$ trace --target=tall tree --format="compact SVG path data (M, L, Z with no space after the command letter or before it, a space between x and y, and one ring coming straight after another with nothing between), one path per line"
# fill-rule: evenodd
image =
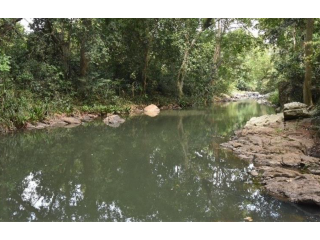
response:
M210 18L208 18L203 21L205 22L201 22L196 30L197 31L195 35L192 40L187 43L187 46L186 46L184 51L183 58L181 65L178 72L177 79L177 83L178 95L180 99L183 95L184 94L183 91L184 80L186 75L188 64L190 51L191 51L203 32L208 28L210 27L212 23L211 24L212 19ZM188 34L186 37L189 38Z
M305 104L309 105L313 105L312 98L311 89L312 69L312 55L313 51L312 44L313 33L314 25L314 18L309 18L307 19L306 20L306 28L305 49L305 77L303 87L303 100Z

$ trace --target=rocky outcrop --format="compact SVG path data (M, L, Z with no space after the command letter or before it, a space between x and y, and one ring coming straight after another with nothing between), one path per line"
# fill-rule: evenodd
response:
M28 123L25 125L25 129L29 130L38 129L52 128L61 127L72 127L80 125L84 122L89 122L97 118L98 116L99 115L91 114L84 114L76 116L70 117L63 115L59 115L57 114L52 117L43 121L43 122L32 123Z
M171 104L163 106L159 109L164 110L181 110L182 109L179 105L175 104Z
M81 120L79 118L71 117L64 117L60 119L68 124L81 124Z
M143 114L144 110L143 110L145 106L141 105L132 105L130 108L130 110L129 115L132 116L138 116Z
M252 162L256 168L251 171L251 175L259 178L268 192L276 196L287 199L290 201L298 203L315 204L320 205L320 159L310 155L310 150L315 147L314 131L312 127L312 119L309 118L300 120L284 122L283 114L267 115L251 119L247 123L244 128L236 132L235 136L231 141L221 144L223 147L231 149L242 159Z
M315 175L311 174L302 174L297 171L280 168L275 168L266 167L261 169L265 170L262 175L262 181L265 185L266 190L273 195L289 199L290 201L295 203L312 204L320 206L320 176Z
M144 114L149 115L147 116L153 117L157 116L160 112L160 110L156 105L152 104L144 108Z
M284 111L283 109L284 119L287 120L288 120L300 118L307 118L311 116L313 114L308 110L308 106L305 104L297 102L292 102L290 103L284 104Z
M216 96L213 98L214 102L234 102L244 100L248 100L252 99L253 100L257 100L258 103L261 104L272 106L274 105L268 101L268 96L269 98L270 94L265 94L265 95L258 93L260 92L255 92L245 91L247 92L235 93L230 96L226 94L220 94L220 96L218 97Z
M107 116L103 121L105 124L111 127L118 127L123 123L126 121L119 116L117 115L109 115L111 116Z

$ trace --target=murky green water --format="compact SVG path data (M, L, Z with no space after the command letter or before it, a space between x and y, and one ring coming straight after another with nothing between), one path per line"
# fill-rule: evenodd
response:
M98 121L86 125L68 129L64 128L18 133L12 135L0 136L0 221L243 221L243 217L252 217L254 221L318 221L319 217L314 209L308 209L292 204L279 201L262 193L252 182L251 177L247 174L248 164L238 159L230 152L220 148L219 144L225 141L251 117L274 112L271 108L251 102L241 102L201 109L175 111L164 111L154 118L144 116L131 118L118 128L111 128Z

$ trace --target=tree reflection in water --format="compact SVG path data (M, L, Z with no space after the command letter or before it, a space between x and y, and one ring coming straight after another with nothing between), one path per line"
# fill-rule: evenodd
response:
M218 145L230 137L234 130L244 125L250 117L272 112L270 108L250 102L240 102L216 107L178 111L165 111L155 118L143 116L129 119L118 128L110 128L98 122L70 129L56 129L21 133L0 137L0 191L1 195L0 216L1 221L243 221L244 217L250 216L256 221L291 221L318 220L318 215L311 215L307 209L279 201L263 194L247 174L248 164L235 157L231 152L221 149Z

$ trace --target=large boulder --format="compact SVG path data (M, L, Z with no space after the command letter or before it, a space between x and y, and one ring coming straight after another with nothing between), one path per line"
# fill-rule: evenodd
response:
M284 105L284 111L283 109L284 119L287 120L300 118L304 118L311 117L311 115L312 115L310 111L308 111L308 106L305 104L298 102L293 102L285 104Z
M149 115L147 116L153 117L157 116L160 112L160 110L156 105L152 104L144 108L144 114Z
M112 115L107 117L102 121L105 123L105 124L111 127L119 127L120 125L121 124L125 122L126 121L119 116L117 115Z

